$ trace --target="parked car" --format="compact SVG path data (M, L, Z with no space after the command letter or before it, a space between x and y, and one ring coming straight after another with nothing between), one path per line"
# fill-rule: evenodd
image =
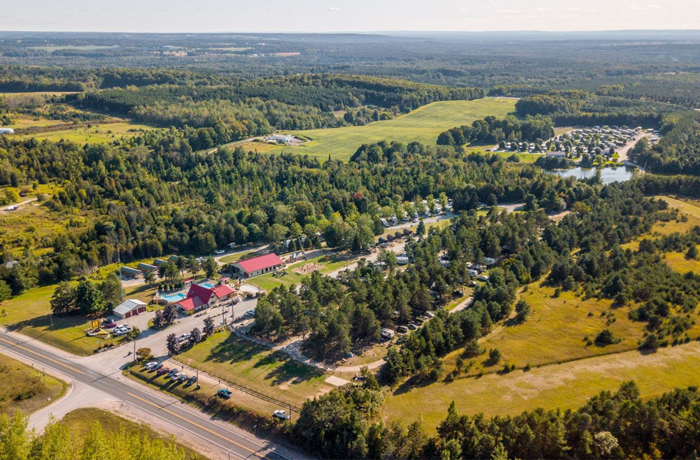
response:
M162 367L156 371L157 375L161 376L165 374L169 374L171 371L170 369L165 367Z
M225 250L217 250L215 251L216 255L220 255L225 253Z
M288 420L291 418L290 415L287 414L285 410L275 410L273 413L273 417L282 420Z
M408 328L412 330L417 330L418 328L418 326L416 324L412 323L408 325Z
M462 297L464 296L464 292L462 290L456 289L458 290L454 290L452 294L455 297Z
M426 311L425 315L429 318L433 318L435 315L432 311Z
M143 367L146 369L150 370L159 363L156 361L151 361L153 362L149 362Z
M219 389L217 392L217 396L226 399L230 399L231 395L232 397L232 392L226 389Z
M186 387L190 386L196 382L197 382L198 379L197 376L191 376L187 381L184 386Z
M398 326L396 331L402 334L408 333L409 331L408 327L404 326Z
M168 377L171 377L180 372L177 369L173 368L168 373Z
M156 371L157 371L163 367L163 364L161 363L157 363L156 365L151 368L151 370Z
M253 317L255 315L255 311L253 310L249 310L245 312L245 316L248 317Z
M186 374L183 371L178 377L178 381L183 382L187 381L190 377Z
M102 327L107 329L111 329L117 327L118 324L111 320L107 320L103 322Z
M476 278L480 281L484 282L489 280L489 279L488 275L481 275Z

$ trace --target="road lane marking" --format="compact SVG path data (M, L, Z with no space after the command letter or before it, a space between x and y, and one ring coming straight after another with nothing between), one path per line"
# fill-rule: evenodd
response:
M262 458L266 457L253 450L236 442L231 439L219 434L214 431L196 423L190 420L164 408L159 405L138 396L132 393L127 392L128 395L133 397L145 403L158 408L158 409L178 418L197 427L229 442L251 453L256 456Z
M13 342L0 337L0 341L7 343L15 347L38 356L42 357L42 358L59 365L71 370L81 375L86 375L85 373L79 370L65 364L61 362L48 357L42 354L29 349Z

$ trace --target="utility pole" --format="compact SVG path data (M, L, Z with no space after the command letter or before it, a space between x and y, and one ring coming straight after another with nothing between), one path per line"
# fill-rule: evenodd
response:
M134 366L136 363L136 339L134 339L134 341L133 362Z
M44 383L44 387L46 387L46 376L45 369L46 368L42 367L43 379Z

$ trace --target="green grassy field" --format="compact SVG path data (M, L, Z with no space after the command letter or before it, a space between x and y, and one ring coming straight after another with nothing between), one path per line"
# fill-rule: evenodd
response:
M160 433L151 428L147 425L132 421L101 409L91 408L84 408L71 411L59 422L67 427L77 440L82 440L89 434L92 425L98 421L107 434L116 434L123 430L127 433L151 439L159 439L168 443L175 443L180 449L184 450L188 460L207 460L207 458L188 447L178 443L173 436Z
M0 354L0 413L13 413L17 410L21 410L24 414L29 414L50 404L62 395L66 389L65 383L49 375L44 378L40 368L35 368L4 355Z
M66 129L25 135L16 134L10 137L17 138L35 138L39 140L47 140L52 141L67 140L79 143L109 143L125 136L131 136L136 135L138 131L156 129L149 126L127 122L118 122L116 123L94 124L90 127L78 127L74 128L66 127Z
M51 327L50 300L56 285L51 285L32 289L18 296L3 302L0 306L4 311L4 315L0 316L0 324L21 333L80 356L90 355L103 341L93 337L86 336L84 330L90 326L90 319L82 316L53 316L53 328Z
M195 367L232 383L238 383L300 406L304 401L318 394L328 391L331 387L324 382L326 375L312 367L296 362L284 354L236 337L228 333L220 332L209 339L189 349L176 358L189 366Z
M346 264L345 260L335 257L331 254L321 256L289 265L285 269L287 274L280 276L275 276L271 273L252 278L246 282L268 292L278 286L282 285L286 286L299 284L305 276L309 276L310 274L302 274L295 271L309 264L318 264L322 267L317 271L321 274L325 274L341 268Z
M281 150L324 158L330 155L336 159L348 160L360 145L385 140L407 143L415 141L434 146L438 136L442 131L457 126L468 124L489 115L503 117L514 110L515 101L510 99L485 98L471 101L447 101L428 104L396 119L376 122L363 126L299 131L291 134L308 137L311 141L299 146L281 148Z
M513 415L539 407L547 409L574 409L584 404L586 400L603 390L615 391L623 381L634 380L640 388L642 397L647 398L658 396L677 387L696 385L700 382L700 343L693 342L677 347L662 349L655 353L646 355L633 351L591 358L558 365L550 365L528 371L517 370L506 375L488 374L478 378L461 378L449 383L438 383L405 391L401 389L388 395L383 408L383 417L388 420L400 420L407 424L421 416L425 428L433 431L444 418L450 403L455 400L458 411L463 414Z

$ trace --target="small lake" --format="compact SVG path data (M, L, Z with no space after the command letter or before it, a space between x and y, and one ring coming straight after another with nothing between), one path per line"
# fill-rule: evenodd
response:
M633 176L634 169L621 166L616 168L609 167L599 168L594 168L586 169L579 167L566 170L546 171L547 173L557 175L561 177L574 177L578 179L587 179L595 177L598 170L601 174L601 179L604 184L607 184L615 182L624 182L630 180Z

